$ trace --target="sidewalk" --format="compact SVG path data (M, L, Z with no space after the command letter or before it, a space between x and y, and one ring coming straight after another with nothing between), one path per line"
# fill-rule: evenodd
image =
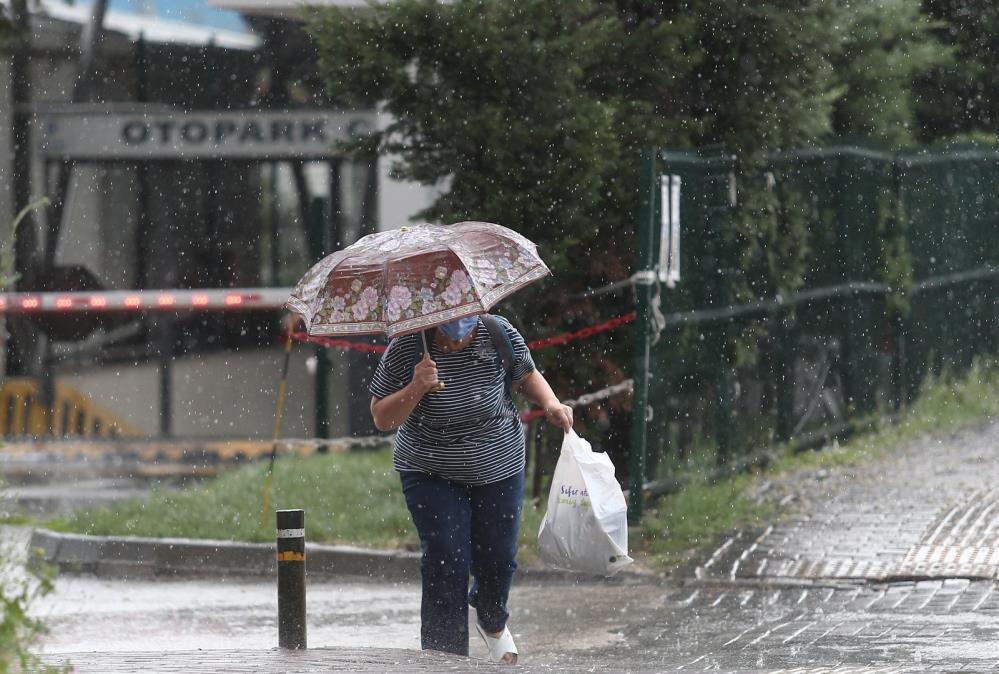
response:
M511 598L512 626L524 656L519 671L568 672L584 671L867 672L999 671L999 490L999 423L942 438L922 439L863 466L804 472L779 481L775 489L793 491L792 511L779 521L732 536L706 555L693 577L659 581L635 578L612 583L572 582L551 578L518 580ZM69 656L80 672L183 671L245 672L402 671L509 671L477 660L485 654L473 637L471 660L418 652L419 584L412 581L389 584L330 577L310 588L310 651L286 655L274 650L273 587L261 580L257 586L190 580L76 578L61 579L64 613L55 612L54 633L63 639L52 657ZM87 599L114 589L135 598L131 610L111 606L99 621L83 617ZM153 635L165 633L172 636L158 643Z
M999 423L945 437L921 439L865 466L806 472L789 477L779 487L794 489L796 504L787 517L756 532L743 532L724 541L697 569L697 578L665 596L654 619L636 624L626 633L635 661L670 663L670 670L806 667L888 667L895 671L999 671L999 594L995 580L999 571L999 511L994 486L999 484ZM595 658L610 656L604 649Z
M261 651L237 650L156 652L82 653L72 654L67 658L77 672L127 672L165 674L197 674L277 672L284 674L301 674L336 671L373 673L378 672L392 673L462 671L491 672L510 671L482 661L419 651L395 649L339 649L311 649L303 651L285 651L273 650ZM49 659L50 663L57 664L58 659Z
M816 580L899 581L960 578L995 580L999 571L999 424L964 432L948 438L923 438L878 462L863 467L804 474L805 483L795 486L797 506L789 517L758 532L743 532L725 541L698 571L701 578L789 580L804 581Z

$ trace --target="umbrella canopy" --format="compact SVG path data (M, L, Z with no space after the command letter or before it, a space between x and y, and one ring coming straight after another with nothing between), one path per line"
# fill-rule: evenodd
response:
M371 234L318 262L299 281L286 304L289 309L301 315L311 335L339 335L386 334L390 337L406 334L468 316L486 312L499 301L517 290L550 273L531 241L511 230L496 224L481 222L464 222L448 226L420 225Z

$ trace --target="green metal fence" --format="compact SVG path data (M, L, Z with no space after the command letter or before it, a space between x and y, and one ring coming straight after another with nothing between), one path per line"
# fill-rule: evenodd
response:
M888 154L850 146L785 153L751 167L719 152L658 151L645 159L642 190L647 202L639 222L639 271L653 271L660 252L656 233L663 209L660 180L678 181L682 279L671 289L654 282L640 286L636 335L636 410L647 407L647 415L636 414L629 468L632 495L649 479L657 477L662 459L711 445L720 464L775 443L829 436L848 429L856 419L891 412L911 399L928 373L966 368L977 354L997 353L999 254L999 152L972 150ZM777 256L801 265L800 283L781 287L785 270ZM647 397L641 389L645 339L649 340ZM641 516L641 496L631 498L631 516Z

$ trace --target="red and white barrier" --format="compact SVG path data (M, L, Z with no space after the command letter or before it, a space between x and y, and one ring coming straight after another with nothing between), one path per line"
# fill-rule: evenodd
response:
M292 289L288 288L227 288L223 289L179 289L78 292L12 293L0 294L0 313L11 315L104 312L175 312L269 310L281 310Z

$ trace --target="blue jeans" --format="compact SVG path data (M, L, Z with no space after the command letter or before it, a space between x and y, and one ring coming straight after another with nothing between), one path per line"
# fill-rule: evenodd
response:
M524 486L524 472L491 484L472 486L452 482L440 477L418 472L400 472L403 492L421 541L422 602L421 607L421 648L468 655L468 605L476 608L479 625L489 633L503 630L509 615L506 604L514 573ZM469 573L473 578L469 593Z

